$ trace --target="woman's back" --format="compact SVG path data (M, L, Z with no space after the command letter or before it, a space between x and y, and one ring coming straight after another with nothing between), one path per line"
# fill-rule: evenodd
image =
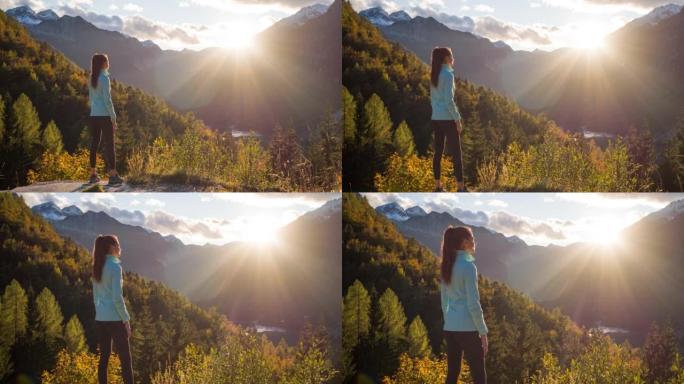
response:
M104 70L100 72L96 86L95 88L89 82L89 96L91 111L90 116L109 116L115 119L116 117L111 96L110 81L108 71Z
M93 296L96 312L96 321L128 321L129 317L123 297L123 292L122 288L123 282L123 274L119 259L111 255L108 255L103 267L100 281L92 280L93 284Z
M452 269L451 282L448 284L441 282L441 295L442 307L444 318L444 330L451 331L477 331L481 334L487 334L487 328L484 321L483 312L480 303L479 293L477 287L477 269L474 263L473 257L465 251L459 251L455 262Z
M442 67L439 73L438 85L436 87L432 84L430 84L430 93L432 112L431 120L443 120L452 121L459 120L461 117L454 100L455 88L454 80L455 80L453 70L450 66L445 64Z

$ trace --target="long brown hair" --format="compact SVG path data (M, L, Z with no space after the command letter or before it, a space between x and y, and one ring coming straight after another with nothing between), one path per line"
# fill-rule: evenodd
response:
M98 79L105 65L108 64L108 59L107 55L97 53L92 56L91 65L91 72L90 81L92 88L97 88Z
M439 75L445 58L453 56L451 49L447 47L436 47L432 50L431 67L431 83L434 87L438 86Z
M452 276L452 272L453 266L456 260L458 250L463 250L464 242L473 239L473 235L472 231L469 227L459 226L458 227L450 226L445 231L443 236L442 247L441 277L443 282L450 284Z
M93 253L92 276L95 281L101 281L103 268L106 258L112 247L119 246L118 238L114 235L99 235L94 242Z

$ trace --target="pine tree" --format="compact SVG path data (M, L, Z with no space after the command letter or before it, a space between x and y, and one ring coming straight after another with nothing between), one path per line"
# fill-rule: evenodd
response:
M675 374L670 368L677 364L678 354L677 342L671 322L669 320L661 326L655 323L652 324L642 350L643 358L646 368L646 382L653 383L664 383L671 379Z
M346 87L343 86L342 94L343 106L343 117L344 121L343 130L343 137L345 145L352 144L356 140L357 130L356 124L357 118L357 104L353 97Z
M0 314L0 327L2 344L9 348L26 335L28 324L28 298L25 291L16 280L12 280L9 285L5 288L2 298L2 306Z
M354 352L357 346L369 337L371 324L370 314L371 304L371 299L367 291L363 285L359 280L356 280L348 289L343 304L342 334L343 360L343 364L346 376L352 374L356 369L356 355Z
M40 372L53 366L59 351L63 346L63 317L61 309L55 297L49 289L45 287L36 298L33 310L31 348L34 351L32 360L30 363L31 371L36 371Z
M22 149L25 154L31 156L35 156L35 147L40 141L40 129L41 123L37 112L29 97L22 93L17 99L12 106L11 128L11 133L9 136L9 145Z
M391 143L391 132L392 122L388 111L382 100L377 94L373 94L368 100L364 106L363 117L363 126L364 130L362 140L364 143L373 147L378 156L382 157L386 156L387 148Z
M378 372L383 376L395 371L398 365L398 359L404 347L406 328L406 317L403 306L394 292L391 288L387 288L378 300L377 307L377 321L375 329L376 354L379 364Z
M410 324L408 328L407 338L408 344L408 355L415 358L420 358L429 357L432 353L426 328L420 317L421 316L416 316Z
M131 348L132 354L138 357L137 362L140 367L139 370L143 375L147 375L155 371L158 368L153 366L154 364L156 352L155 344L160 342L156 334L155 326L150 308L147 304L143 304L141 312L133 314L134 318L135 327L132 327Z
M63 333L63 317L61 309L55 297L46 286L37 297L35 301L35 325L34 334L35 338L44 340L47 346L52 346L57 340L61 338Z
M54 121L50 121L47 125L43 131L41 139L42 145L45 150L53 154L57 154L63 151L62 135Z
M396 152L403 156L407 156L413 154L415 151L415 146L412 133L406 121L402 121L398 126L394 132L393 137L393 144Z
M65 346L68 351L73 354L79 354L86 351L86 342L85 335L83 327L76 314L74 314L69 320L66 325L64 331L64 338Z
M356 280L347 290L347 294L344 299L343 325L343 338L344 348L352 350L362 339L369 337L371 323L370 316L371 299L366 289L360 281Z

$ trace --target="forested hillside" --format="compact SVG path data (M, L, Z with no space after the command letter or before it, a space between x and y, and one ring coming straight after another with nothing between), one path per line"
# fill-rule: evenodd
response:
M186 184L195 184L200 188L242 190L326 190L337 189L340 181L341 144L338 125L331 116L320 123L304 141L299 140L291 128L276 128L268 143L252 137L233 140L230 134L212 132L191 114L181 114L173 110L162 100L148 95L138 89L113 81L112 90L115 108L118 112L116 140L118 168L132 182L148 184L164 181ZM2 12L0 16L0 98L0 143L3 155L0 159L0 186L6 188L33 182L61 179L86 179L88 174L87 148L89 141L87 126L88 107L87 92L87 73L46 44L36 42L22 26Z
M90 278L91 258L87 250L57 235L47 221L32 213L19 197L4 192L0 197L0 257L0 288L4 289L0 303L0 380L21 383L24 377L48 383L94 383L97 366L94 332L94 315ZM266 338L232 324L213 310L202 309L160 283L152 282L132 273L125 273L124 294L131 317L133 333L131 340L134 370L139 382L160 384L222 382L248 383L297 382L298 377L311 382L325 382L335 375L329 339L325 330L309 328L304 331L297 345L273 344ZM203 367L215 364L216 368L206 373ZM207 380L208 374L217 381Z
M479 190L630 191L657 188L652 138L640 133L602 148L578 135L565 133L543 115L532 115L508 99L487 88L457 78L456 87L456 101L464 121L462 143L466 183ZM433 188L431 169L431 141L429 87L429 67L399 44L388 42L377 28L354 11L349 3L345 3L342 12L343 46L344 174L346 191L427 191ZM450 175L450 165L445 161L443 179ZM456 184L449 180L446 189L454 189Z
M343 285L344 289L343 342L345 373L348 377L363 375L398 383L442 383L446 373L442 341L442 319L438 284L439 258L415 240L404 237L390 220L376 213L362 196L345 193L343 215ZM643 383L658 372L660 382L678 383L684 375L677 349L677 340L671 325L654 326L644 347L640 351L627 344L618 345L605 336L580 328L557 309L552 311L544 309L525 296L500 283L479 276L481 300L489 330L490 351L487 357L488 379L495 383L519 383L618 382ZM656 357L652 350L666 351ZM465 383L470 382L464 373Z

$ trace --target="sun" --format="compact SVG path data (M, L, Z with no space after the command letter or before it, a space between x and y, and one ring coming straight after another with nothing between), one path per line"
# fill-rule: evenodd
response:
M254 44L254 35L246 33L242 34L235 34L226 36L223 42L225 48L237 50L243 50L252 48Z
M588 241L595 244L605 246L612 246L618 244L622 241L622 233L623 227L620 222L621 221L610 219L606 219L595 223L588 230Z
M253 25L239 23L232 25L223 32L219 40L220 44L227 49L238 50L249 50L253 48L255 44L255 36L257 32Z
M571 40L571 45L576 48L588 51L601 51L605 46L605 36L606 32L603 26L596 24L588 24L579 27L574 33Z
M281 227L281 222L265 217L250 219L243 227L243 240L247 242L259 244L272 244L278 241L278 233Z

